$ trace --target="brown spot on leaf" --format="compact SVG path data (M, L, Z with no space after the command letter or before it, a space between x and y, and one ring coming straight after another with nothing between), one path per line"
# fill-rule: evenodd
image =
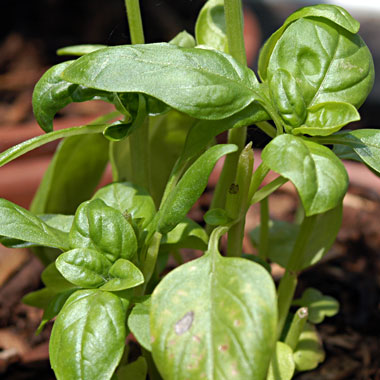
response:
M199 343L201 340L199 336L195 335L192 337L193 340Z
M194 313L195 312L191 311L187 313L175 324L175 331L177 335L181 335L190 329L192 325L194 318Z
M239 320L234 320L234 325L235 327L239 327L241 325L241 321Z
M229 347L229 346L225 344L226 345L219 345L218 347L219 351L227 351Z

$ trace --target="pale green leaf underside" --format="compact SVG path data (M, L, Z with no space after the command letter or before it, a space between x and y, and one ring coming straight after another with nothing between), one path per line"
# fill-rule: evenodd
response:
M170 44L161 43L155 44L110 47L88 54L78 59L64 71L63 78L67 81L110 92L134 92L147 94L160 100L174 108L197 118L204 119L219 119L227 117L239 111L256 99L255 90L258 86L258 82L252 71L236 62L232 57L212 50L193 48L180 48Z
M57 50L57 55L60 56L66 55L75 56L81 56L87 54L88 54L97 50L107 47L106 45L98 44L82 44L80 45L73 45L64 47Z
M201 258L177 268L163 279L152 295L150 321L152 340L152 353L156 364L163 377L168 380L203 379L265 379L275 340L276 322L276 300L272 279L266 270L259 265L244 259L236 258L223 258L217 254L207 254Z

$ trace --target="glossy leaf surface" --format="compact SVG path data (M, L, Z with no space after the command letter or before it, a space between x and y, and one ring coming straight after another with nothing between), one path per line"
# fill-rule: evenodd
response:
M45 132L51 132L53 129L53 120L56 113L63 108L72 102L80 102L95 99L108 99L109 95L107 93L90 88L83 87L63 80L61 76L65 69L69 67L74 61L67 61L54 66L44 73L44 74L36 85L34 89L32 101L34 114L38 123Z
M113 208L108 206L100 199L96 199L82 203L75 215L74 222L70 232L70 246L72 249L77 248L87 248L96 250L103 253L107 259L113 262L120 258L130 259L135 255L137 248L136 236L132 227L127 221L121 212Z
M100 134L89 134L91 135L74 136L67 138L60 143L46 172L35 196L30 210L35 213L57 213L74 214L77 207L84 201L90 198L99 182L103 173L108 160L108 141Z
M131 217L132 221L143 228L146 227L153 218L156 212L156 209L153 201L147 191L129 182L121 182L108 185L98 190L93 197L93 199L100 199L108 206L118 211L127 217Z
M39 245L64 249L68 249L68 237L66 233L51 227L45 223L39 218L27 210L7 200L0 198L0 235L15 239L33 243Z
M299 306L303 306L308 308L308 320L312 323L317 324L323 322L324 318L333 316L337 314L339 310L339 304L337 300L330 296L323 295L319 290L312 288L307 288L303 293L301 298L293 301L293 304Z
M158 222L158 232L166 233L171 230L185 217L187 213L206 188L209 176L218 159L227 154L236 151L237 147L232 144L227 144L223 145L217 145L210 148L190 166L166 200L160 212Z
M205 45L226 53L228 53L228 43L226 34L226 30L224 10L224 0L208 0L199 13L195 28L195 33L198 45Z
M108 271L107 282L103 285L101 287L102 290L114 291L118 291L132 288L138 286L144 282L144 277L141 271L131 262L127 260L123 259L118 259L112 266Z
M289 346L279 340L276 344L276 348L270 364L268 373L267 380L288 380L292 379L294 373L295 367L293 356L293 351Z
M336 102L327 102L325 103L321 103L308 108L307 113L307 117L304 124L292 130L293 135L301 133L313 136L326 136L338 131L344 126L349 123L360 120L360 115L354 106L348 103Z
M358 35L354 35L334 26L333 24L315 19L300 19L289 25L275 46L268 65L268 79L271 85L277 85L270 80L279 69L286 70L297 80L307 107L311 107L317 104L328 102L341 102L350 103L356 107L360 106L365 100L373 85L374 77L374 70L372 57L367 47Z
M285 21L282 27L272 34L261 49L258 64L258 69L260 76L264 81L267 77L267 66L274 48L279 39L290 24L298 19L308 17L317 17L329 20L352 33L358 33L360 25L358 21L353 18L346 10L339 6L328 4L319 4L302 8L291 14Z
M227 117L239 111L256 99L255 91L258 87L258 82L252 71L236 62L232 57L211 50L191 48L179 48L174 45L161 43L157 44L126 46L118 46L100 50L82 57L77 60L64 71L63 78L68 81L100 90L112 92L137 92L149 95L158 99L178 110L200 119L219 119Z
M113 293L90 289L75 292L67 301L54 323L49 348L51 365L57 377L61 380L70 380L74 379L83 380L89 379L96 380L103 380L110 379L123 354L126 336L125 321L125 309L121 300Z
M56 266L59 272L70 282L84 288L95 288L104 284L112 264L103 254L95 250L83 248L79 248L68 251L60 255L56 261Z
M202 257L181 266L168 274L160 283L153 293L151 302L150 325L152 340L152 352L154 360L162 376L167 380L175 379L179 380L193 378L222 379L220 378L265 379L275 342L276 320L276 300L273 282L267 271L258 264L239 258L224 258L214 249Z
M151 351L151 345L150 322L150 297L141 302L136 303L130 314L128 318L128 326L130 330L141 346L145 348L146 350Z
M347 173L341 161L327 148L319 144L309 141L287 134L283 134L272 140L264 149L262 155L263 162L271 169L292 182L297 189L301 199L307 216L324 212L335 207L340 204L346 192L348 184L348 178Z

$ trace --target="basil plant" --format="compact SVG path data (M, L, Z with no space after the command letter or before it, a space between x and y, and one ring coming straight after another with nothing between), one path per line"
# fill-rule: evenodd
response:
M0 200L0 242L8 247L30 247L46 266L42 274L43 288L25 296L24 302L44 310L39 332L50 320L55 319L50 340L50 362L58 380L152 379L179 380L191 379L288 380L299 372L314 369L325 357L315 325L338 312L338 301L313 289L306 289L300 298L294 299L299 273L321 260L335 240L342 221L342 202L348 187L348 176L341 159L351 159L362 162L378 175L380 171L380 131L372 129L342 130L344 126L361 118L358 112L374 84L374 66L370 52L358 33L360 24L343 8L332 5L316 5L299 9L266 41L260 52L257 75L246 65L240 0L208 0L200 11L193 36L183 31L168 43L145 44L138 1L126 0L132 44L123 46L79 45L59 49L58 54L75 57L50 68L34 87L33 106L36 119L45 133L0 153L0 165L4 165L27 152L49 142L62 138L28 211L4 198ZM69 103L99 99L114 105L115 111L85 125L54 131L54 115ZM299 218L292 224L269 219L268 197L288 180L295 186L300 200ZM206 228L186 216L203 192L216 162L224 156L226 160L209 210L205 215ZM242 245L246 212L254 203L261 203L261 225L250 234L259 256L243 254ZM246 141L246 127L253 124L271 138L262 152L262 164L253 172L253 149ZM108 162L112 167L113 183L99 189L98 184ZM285 273L277 287L272 279L270 262L284 267ZM199 258L183 263L181 248L195 249L202 253ZM215 136L228 130L228 143L216 144ZM279 175L271 182L261 186L270 170ZM169 257L179 266L167 274ZM227 243L220 248L220 238L227 233Z

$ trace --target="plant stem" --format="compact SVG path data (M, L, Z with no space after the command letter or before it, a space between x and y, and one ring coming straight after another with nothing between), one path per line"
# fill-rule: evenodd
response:
M275 128L269 123L266 121L262 121L264 122L260 122L256 123L256 126L269 136L273 138L276 137L277 132Z
M125 0L125 4L126 8L130 34L131 38L131 44L144 44L145 42L143 29L140 9L139 0Z
M228 143L232 144L236 144L238 148L237 152L228 155L225 159L224 166L214 193L213 200L211 204L211 208L224 208L226 199L227 192L234 179L237 165L241 150L244 148L246 139L246 127L242 127L240 128L234 128L229 130L228 139ZM237 61L246 66L246 56L244 43L242 5L241 0L225 0L224 5L226 24L226 30L229 48L229 52Z
M266 261L267 259L268 246L269 234L269 206L268 197L265 197L260 203L260 229L259 252L259 257L264 260Z
M306 247L316 221L316 215L305 217L301 225L299 233L297 237L293 251L286 268L286 272L280 282L278 290L278 314L279 318L278 323L278 337L280 337L291 305L297 284L298 271L301 269L303 257Z
M299 339L300 336L303 330L308 318L308 311L307 307L303 307L298 309L294 316L290 327L288 331L284 342L294 351L298 343Z

